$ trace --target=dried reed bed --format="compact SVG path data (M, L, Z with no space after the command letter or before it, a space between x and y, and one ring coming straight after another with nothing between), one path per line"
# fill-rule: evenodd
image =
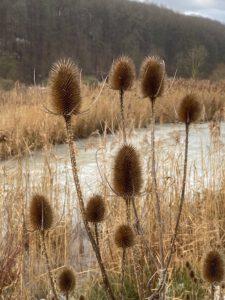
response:
M18 85L9 92L0 91L0 158L5 159L17 155L19 156L34 150L47 148L55 144L65 143L66 137L63 122L61 119L47 113L43 113L44 107L49 108L49 97L47 89L43 87L26 87ZM223 110L225 98L224 87L224 82L217 84L212 84L208 81L178 80L173 81L169 80L166 88L166 92L162 99L156 105L156 121L162 123L177 122L177 109L183 96L191 92L195 92L204 105L204 113L202 119L204 121L223 119L224 112ZM118 95L107 86L100 82L98 86L92 87L86 85L82 86L82 95L84 98L82 110L87 110L91 104L91 110L80 116L77 120L73 120L73 130L75 138L85 138L91 135L100 134L106 131L108 133L116 131L120 125L119 102ZM131 91L126 93L125 109L127 126L132 129L134 127L146 127L150 122L149 113L150 107L148 99L143 100L141 95L139 83L137 83ZM97 102L94 101L98 98Z
M27 214L30 197L37 192L43 193L50 199L55 215L55 225L48 234L47 241L47 249L49 254L53 272L57 278L63 266L72 266L76 271L78 294L74 294L74 299L78 299L78 295L83 294L89 299L106 299L104 293L101 288L99 272L88 242L81 226L73 223L78 208L74 204L75 195L73 185L68 181L60 191L61 183L56 173L58 161L46 155L40 177L32 181L32 171L27 163L27 168L22 167L20 160L13 169L1 168L0 208L1 231L0 242L0 261L2 272L0 276L0 291L4 299L50 299L50 287L47 280L47 270L42 257L40 243L36 233L30 232L31 228ZM225 243L225 175L225 166L218 167L218 160L224 161L223 146L218 137L213 138L209 165L205 156L201 155L204 176L195 171L195 184L188 182L186 201L180 227L180 231L175 249L174 262L169 270L169 299L184 299L188 294L191 299L203 299L208 292L208 286L202 281L201 272L202 259L207 249L216 248L224 251ZM181 175L182 155L175 156L174 151L168 148L165 153L165 142L159 141L156 146L157 161L163 162L158 166L157 173L159 180L159 189L162 200L162 211L165 232L164 237L164 251L168 253L169 245L175 222L180 190L182 183ZM118 224L122 224L125 220L125 202L116 196L102 184L101 190L92 192L102 192L107 206L107 218L100 226L99 238L102 256L105 263L110 271L113 287L119 291L120 287L119 281L121 252L114 244L114 233ZM158 258L158 238L156 229L157 223L154 211L154 202L149 192L136 200L141 222L145 229L144 236L148 247L152 248ZM154 267L142 242L140 237L136 239L135 252L139 254L140 259L138 263L143 266L144 272L140 273L134 272L137 276L133 277L130 270L126 269L127 290L132 287L132 296L137 298L138 279L146 286L150 277L154 276L150 288L154 288L158 279ZM111 165L113 165L113 157L107 153L104 147L99 161L103 169L107 169L107 176L111 181ZM146 139L141 148L141 156L143 162L149 155L149 145ZM191 277L185 265L188 260L195 275L195 281ZM144 183L148 191L152 190L151 174ZM178 148L182 154L182 139L175 137ZM63 203L61 199L65 199L65 214L61 215ZM128 251L128 262L134 259L132 253ZM113 146L119 148L118 143ZM107 160L103 160L106 154ZM147 172L147 162L145 162Z

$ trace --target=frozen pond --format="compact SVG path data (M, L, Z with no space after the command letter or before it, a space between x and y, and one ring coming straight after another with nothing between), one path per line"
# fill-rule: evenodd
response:
M16 174L20 167L23 178L27 180L27 176L29 176L29 181L31 186L35 186L41 178L49 173L53 178L55 182L60 183L62 191L67 183L73 185L68 147L67 145L58 145L47 151L38 151L29 156L24 157L21 161L12 160L1 162L0 169L0 176L1 182L4 182L5 175ZM209 124L204 124L192 125L190 132L189 163L189 183L197 188L197 183L193 181L196 174L203 177L206 187L209 182L210 175L215 171L222 172L225 151L223 143L225 139L225 123L221 123L220 142L214 145L210 132ZM105 156L105 162L104 166L108 172L112 169L112 157L120 144L120 137L117 135L111 135L104 137L90 137L89 139L77 141L77 156L81 183L86 195L96 192L100 178L96 162L96 152L99 148L99 158ZM180 124L156 125L156 133L158 164L159 169L171 168L170 161L174 164L178 159L182 167L182 158L184 146L185 130L184 125ZM143 165L145 169L150 152L150 129L140 129L133 132L129 142L133 144L142 153ZM174 159L170 160L171 156Z

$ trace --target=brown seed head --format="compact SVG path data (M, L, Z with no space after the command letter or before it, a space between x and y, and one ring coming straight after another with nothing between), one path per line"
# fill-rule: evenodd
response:
M66 294L72 292L74 290L76 283L76 279L74 273L71 269L70 269L67 268L63 270L59 276L58 281L58 285L61 292Z
M32 198L30 208L30 220L31 224L35 231L36 230L47 230L51 228L53 221L53 212L51 207L48 201L45 196L37 194L35 194Z
M205 280L212 284L213 283L220 283L222 280L223 282L224 274L224 261L222 257L218 251L215 250L211 250L206 256L203 263L203 276Z
M189 261L186 261L185 265L187 269L191 270L192 269L191 265Z
M79 300L85 300L85 298L82 294L79 298Z
M109 76L109 80L111 88L115 90L120 90L125 91L131 89L132 86L135 78L135 67L133 62L129 57L125 56L121 56L114 61L111 68Z
M86 217L88 222L98 223L103 221L105 216L105 203L101 195L96 195L92 197L91 197L88 202L87 204L86 211Z
M202 109L202 106L195 95L191 94L187 95L186 95L181 102L180 107L178 113L179 119L180 121L188 124L194 122L195 122L200 118Z
M194 279L195 278L195 274L193 270L190 270L189 275L191 279Z
M54 64L50 73L50 85L51 97L52 105L56 113L65 116L69 114L78 114L80 110L81 102L80 84L80 80L79 71L76 65L69 59L63 59Z
M142 92L144 97L148 97L152 100L153 100L162 95L164 90L165 72L165 65L164 61L157 57L151 56L153 57L150 56L146 57L142 64L140 73L141 79L141 86Z
M124 249L127 248L132 247L134 244L134 234L132 228L128 225L120 225L117 229L115 233L115 238L114 236L115 242L115 244L119 247Z
M139 194L143 183L141 165L139 155L135 148L130 145L123 145L116 156L114 164L113 175L113 185L115 190L118 195L124 198L128 198L135 195Z

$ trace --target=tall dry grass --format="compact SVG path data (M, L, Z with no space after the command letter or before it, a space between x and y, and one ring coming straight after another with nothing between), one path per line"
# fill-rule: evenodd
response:
M45 106L49 108L48 92L46 88L40 87L26 87L18 85L10 92L0 91L0 157L2 160L16 155L20 156L31 151L48 147L55 144L65 143L66 137L63 121L59 118L43 112ZM224 115L224 82L217 84L212 84L208 81L178 80L173 81L168 81L165 94L156 106L156 122L165 123L178 122L177 111L181 100L186 94L194 91L197 95L204 105L204 112L202 121L210 121L216 119L223 119ZM97 87L91 87L86 85L82 86L82 95L84 99L82 109L85 110L91 105L93 105L88 113L81 115L77 121L73 123L73 128L74 136L78 138L83 138L100 133L101 134L105 131L108 133L116 131L120 125L120 105L118 95L106 85L101 93L103 83L99 83ZM126 126L130 128L136 127L137 128L146 127L150 122L150 105L147 99L143 100L138 81L135 86L131 91L126 93L125 109L126 117ZM100 94L98 101L95 104L95 99Z
M2 299L51 299L51 289L48 284L46 267L41 251L41 246L37 234L32 232L27 213L31 196L37 192L44 193L50 200L55 214L56 226L48 233L47 242L47 250L49 254L53 274L57 277L64 266L73 266L76 272L77 282L77 294L73 295L76 300L81 293L88 299L107 299L101 288L99 271L90 248L89 244L81 226L75 222L78 207L74 205L74 188L70 181L66 182L62 190L57 171L59 161L51 156L46 154L39 177L33 175L28 162L24 165L19 161L12 169L3 164L1 168L0 209L1 230L0 241L0 262L1 266L0 285L0 292ZM188 182L186 200L180 226L179 234L174 251L174 261L169 270L168 299L186 299L187 295L192 299L204 299L210 292L208 285L203 282L201 275L202 260L207 250L215 247L224 253L225 241L224 231L225 227L225 168L222 164L218 169L218 160L224 161L223 145L218 138L213 138L208 160L203 153L200 157L204 176L194 169L194 182ZM157 167L159 182L159 190L162 200L162 212L164 223L164 253L168 253L171 237L176 219L176 214L179 202L179 195L182 183L181 176L182 155L175 155L174 148L165 150L165 141L158 141L156 145L157 161L164 162ZM110 273L114 289L120 290L119 282L121 251L115 246L113 236L117 225L125 221L125 203L102 184L101 190L107 205L107 218L100 226L99 238L102 257ZM140 196L137 200L137 205L142 227L145 228L144 236L149 246L158 258L158 238L156 229L157 223L154 212L154 202L150 193ZM154 276L149 289L154 289L158 280L156 271L140 239L138 239L134 249L140 258L139 264L143 266L144 271L136 277L130 276L134 272L126 268L126 291L132 288L133 298L137 299L137 281L140 277L144 289L147 285L150 276ZM114 156L104 147L98 161L103 169L107 169L107 176L111 181L111 168L113 164ZM140 148L142 161L149 155L149 141L145 138ZM188 260L195 273L196 282L189 276L189 272L185 265ZM182 138L174 137L178 154L182 152ZM150 175L146 182L147 191L151 191L152 187ZM130 251L128 257L128 262L134 260ZM65 214L63 214L63 199L65 199ZM119 145L116 141L113 147L118 149ZM149 168L145 162L145 171ZM67 166L67 172L71 172Z

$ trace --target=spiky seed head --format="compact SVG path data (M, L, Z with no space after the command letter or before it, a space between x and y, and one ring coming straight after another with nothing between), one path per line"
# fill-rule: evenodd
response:
M186 261L185 265L187 269L191 270L191 268L192 270L191 265L189 261Z
M214 250L208 252L203 262L203 269L202 271L204 279L210 283L219 283L223 281L224 277L224 261L221 255L218 251Z
M124 198L128 198L132 196L135 196L140 193L142 186L143 181L142 177L142 173L140 159L139 154L133 146L129 145L123 145L117 154L115 159L113 171L113 185L115 190L118 195Z
M195 278L195 274L193 270L190 270L189 275L191 279L194 279Z
M90 198L87 204L86 209L86 217L88 222L98 223L103 221L105 216L105 203L101 195L94 195L94 196Z
M120 225L117 229L115 233L115 238L114 236L115 243L119 248L123 248L123 249L131 247L134 245L134 233L132 229L129 225L123 224L125 225Z
M82 294L79 298L79 300L85 300L85 298Z
M120 90L125 91L131 89L132 86L135 78L135 66L132 60L132 59L127 56L121 56L114 61L111 67L111 69L109 75L109 80L111 88L115 90Z
M146 57L142 64L140 73L141 81L141 86L142 92L144 97L148 97L152 100L156 99L156 98L161 96L163 94L165 82L165 65L164 61L157 57L153 56L149 56L147 57Z
M202 106L198 100L195 94L187 94L182 100L179 109L178 113L179 119L180 121L188 124L194 122L195 122L200 118L202 110Z
M47 230L51 228L53 221L53 213L52 208L50 204L45 196L39 194L35 194L32 198L30 206L30 221L32 226L34 230Z
M69 114L78 114L80 110L81 102L80 79L80 73L78 67L74 64L72 60L68 59L63 59L54 64L50 73L50 89L52 105L55 112L61 115L65 116Z
M58 286L60 291L65 294L70 293L74 290L76 284L76 280L74 272L70 269L69 268L65 268L61 273L59 276L58 281Z

